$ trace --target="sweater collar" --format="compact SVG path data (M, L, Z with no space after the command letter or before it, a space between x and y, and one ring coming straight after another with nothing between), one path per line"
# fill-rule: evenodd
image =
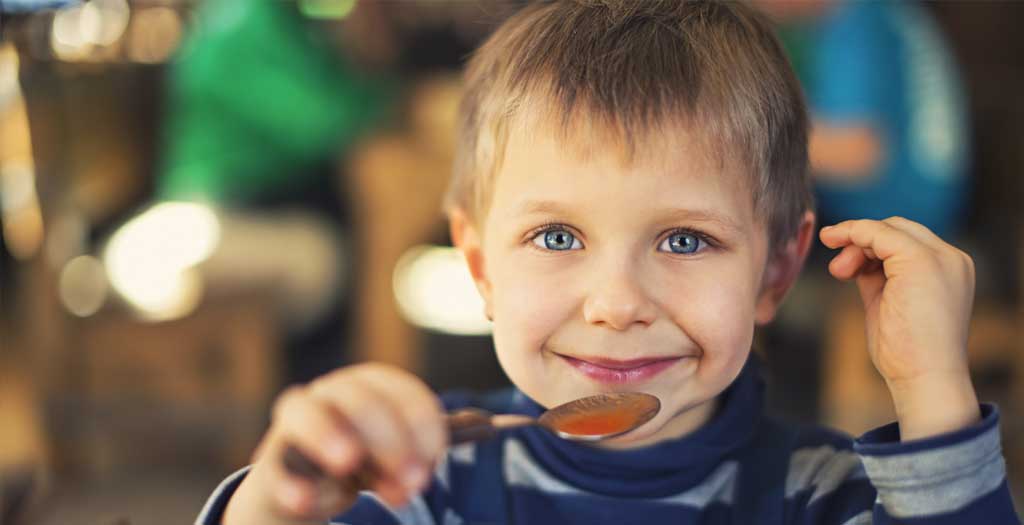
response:
M683 492L699 483L725 460L730 458L751 439L763 412L764 385L759 360L752 353L738 377L721 395L717 411L709 422L691 434L645 447L626 450L603 449L561 439L544 430L533 427L518 429L512 434L521 440L540 465L557 477L583 490L607 495L633 497L662 497ZM510 411L537 417L543 412L544 408L519 390L515 390Z

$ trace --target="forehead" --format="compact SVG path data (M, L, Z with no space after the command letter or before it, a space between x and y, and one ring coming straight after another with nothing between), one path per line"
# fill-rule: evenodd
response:
M589 196L607 201L621 200L628 201L646 200L655 203L718 208L720 213L735 215L744 222L754 222L754 202L749 176L740 169L738 162L731 162L690 126L680 121L657 124L643 130L629 130L592 119L575 118L571 120L532 117L516 119L509 127L503 158L493 185L492 204L501 206L526 201L536 201L538 196L556 194L582 200ZM610 202L601 202L599 206L609 206Z

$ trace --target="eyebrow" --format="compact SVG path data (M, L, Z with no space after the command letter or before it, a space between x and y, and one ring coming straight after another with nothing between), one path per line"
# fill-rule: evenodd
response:
M565 214L571 209L556 201L530 200L521 204L517 209L517 214L536 214L540 213Z
M665 217L676 220L688 220L697 222L712 223L735 233L741 232L742 230L738 223L726 215L716 211L708 209L699 209L671 208L664 211Z
M733 232L743 231L736 222L727 216L714 210L708 209L668 208L659 211L659 215L666 220L681 220L715 224ZM558 202L543 200L529 200L518 207L518 212L522 214L538 214L542 213L561 214L566 214L572 209Z

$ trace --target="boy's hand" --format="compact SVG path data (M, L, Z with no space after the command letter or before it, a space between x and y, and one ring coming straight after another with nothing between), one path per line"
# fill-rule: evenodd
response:
M978 404L968 371L966 344L973 299L975 278L973 261L968 255L945 242L921 224L899 217L882 220L851 220L821 229L820 238L827 247L842 250L829 264L830 274L841 280L855 279L865 307L868 349L872 361L885 380L893 398L903 440L922 438L962 428L980 419Z
M320 523L348 509L358 496L336 480L348 477L370 464L379 477L372 489L387 503L396 507L408 503L410 496L422 490L430 479L434 464L445 452L448 440L441 403L429 388L415 376L398 368L379 364L364 364L341 369L326 375L305 386L287 389L275 402L271 426L257 450L251 471L230 500L224 519L225 525L295 523L304 520ZM295 446L332 478L316 481L296 476L285 469L283 457L288 446Z

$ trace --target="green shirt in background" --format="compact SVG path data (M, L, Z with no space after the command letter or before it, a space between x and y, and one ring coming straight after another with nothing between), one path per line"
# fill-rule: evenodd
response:
M362 75L340 55L324 35L288 1L211 0L198 11L192 28L169 71L168 103L165 109L162 160L156 183L156 198L163 200L201 200L240 206L266 194L286 192L312 183L318 172L310 167L334 157L382 117L391 91L388 84Z

